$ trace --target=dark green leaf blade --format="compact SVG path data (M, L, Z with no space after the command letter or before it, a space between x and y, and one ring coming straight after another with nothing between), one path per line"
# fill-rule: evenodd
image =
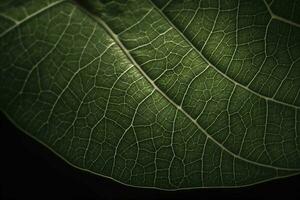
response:
M93 1L93 10L88 1L80 3L54 0L44 2L32 1L15 2L5 1L0 5L0 35L1 77L0 81L1 99L0 109L22 130L44 144L74 166L114 179L128 185L174 189L201 187L238 187L299 173L300 159L299 145L300 87L299 53L300 48L298 2L291 2L292 13L284 17L278 9L277 2L251 1L233 1L211 2L185 1L153 2L149 1L103 2Z

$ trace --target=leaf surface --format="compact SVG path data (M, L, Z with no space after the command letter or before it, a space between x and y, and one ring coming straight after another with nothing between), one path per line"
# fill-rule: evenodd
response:
M123 1L75 1L59 0L37 1L20 1L0 0L0 54L1 58L0 97L0 108L16 126L48 147L72 165L99 175L106 176L122 183L134 186L167 189L177 189L201 187L239 187L273 179L298 174L300 169L300 1L283 2L278 0L268 1L258 0L194 1L162 1L158 0L140 1L133 0Z

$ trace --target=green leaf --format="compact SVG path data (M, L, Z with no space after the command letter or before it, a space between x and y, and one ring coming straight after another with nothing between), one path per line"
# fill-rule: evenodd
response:
M27 0L0 0L0 54L1 60L0 95L0 108L17 127L46 146L75 167L108 177L125 184L141 187L152 187L164 189L177 189L201 187L240 187L282 177L294 175L300 173L300 1L260 0L164 1L159 0L145 1L130 0L122 1L78 1L56 0L39 1Z

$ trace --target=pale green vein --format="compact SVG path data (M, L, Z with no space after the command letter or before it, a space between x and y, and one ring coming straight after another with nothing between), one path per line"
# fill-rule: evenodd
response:
M5 19L10 21L16 24L20 22L18 21L13 18L9 16L4 14L5 13L0 13L0 16Z
M215 70L220 74L230 81L234 84L239 86L244 89L266 100L278 103L279 104L286 106L291 107L295 109L300 109L300 106L295 105L278 100L271 97L270 97L260 94L246 86L245 86L238 82L233 79L226 74L221 71L208 60L191 42L173 23L155 4L150 0L149 1L151 4L163 18L168 22L170 26L174 28L191 47L200 55L203 60L207 63Z
M58 1L57 1L45 7L30 15L29 15L20 21L14 21L15 23L14 25L7 29L3 32L0 34L0 38L3 37L10 32L29 20L50 9L51 8L52 8L62 3L63 2L67 1L65 0L60 0Z
M47 59L54 51L57 47L61 41L70 25L73 13L74 13L75 9L74 7L71 13L70 13L68 22L63 31L60 35L58 39L49 52L45 54L45 56L40 59L30 70L28 74L25 79L21 89L20 88L19 94L22 94L27 84L27 82L35 69L37 69L43 61Z
M206 135L207 139L208 138L222 149L235 158L236 158L248 163L259 166L273 169L278 170L294 171L295 172L299 171L299 169L295 169L280 167L275 167L271 165L259 163L242 157L233 153L216 140L204 129L200 126L196 120L196 119L192 118L182 107L178 105L163 92L150 77L146 74L135 60L127 49L120 40L118 36L111 29L100 17L94 16L90 14L87 11L83 10L101 25L104 27L104 28L114 40L122 50L127 57L134 65L147 81L154 87L157 92L161 95L170 103L177 109L185 115L188 119L192 121L195 126Z
M282 17L277 15L272 11L270 7L265 0L262 0L266 6L266 7L268 11L271 16L271 18L285 23L300 28L300 24L297 23Z

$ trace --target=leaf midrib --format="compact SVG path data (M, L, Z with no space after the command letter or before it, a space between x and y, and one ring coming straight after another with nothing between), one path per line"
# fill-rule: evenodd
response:
M296 109L300 109L300 106L294 105L290 103L284 102L261 94L242 84L236 81L221 71L215 66L196 48L194 44L192 44L190 40L185 36L183 32L179 30L171 20L164 14L162 10L157 7L152 1L153 0L148 0L149 2L153 7L169 24L178 34L180 34L183 39L199 54L204 61L222 76L233 83L234 84L239 86L249 92L267 101L271 101L282 105ZM30 15L26 17L22 20L10 27L5 31L1 33L0 34L0 38L3 37L11 31L18 27L25 22L53 7L54 7L64 2L66 2L69 0L60 0L53 3ZM274 19L281 18L278 20L284 19L286 23L293 25L294 24L289 23L290 21L283 18L274 14L273 13L268 6L264 0L263 0L272 18ZM90 12L86 11L85 13L89 15L90 15ZM77 6L81 8L81 7L82 6L78 5Z
M95 16L85 9L81 7L80 7L83 12L84 12L103 27L107 33L108 33L123 52L132 63L146 80L153 86L156 91L160 94L170 103L177 109L181 112L190 120L191 120L196 127L205 134L207 138L208 138L223 150L230 154L232 156L245 162L255 165L259 166L273 169L278 170L292 171L296 172L300 170L296 168L293 168L277 167L267 164L259 163L240 156L232 152L212 137L205 129L200 126L198 122L189 115L181 106L177 104L164 93L155 83L143 70L138 63L137 63L128 50L120 40L117 34L115 34L105 21L102 20L99 16ZM159 9L154 5L153 5L155 9ZM195 48L194 45L193 48Z
M180 34L183 39L198 53L205 62L221 75L234 84L239 86L249 92L254 94L259 97L265 99L266 101L270 101L289 107L296 109L300 109L300 106L294 105L290 103L284 102L261 94L242 84L236 81L221 71L215 66L196 48L194 44L192 44L190 40L185 36L183 32L178 29L174 24L152 1L153 0L149 0L150 3L159 14L168 22L171 27L175 29L178 34ZM3 37L11 31L13 30L25 22L53 7L54 7L62 3L68 1L66 0L59 0L54 3L50 4L49 5L34 13L26 17L22 20L12 26L5 31L1 33L0 34L0 38ZM288 23L297 27L300 25L296 23L292 23L292 21L286 19L274 14L270 9L270 8L267 3L263 0L263 1L266 5L268 11L273 19L277 19L286 23ZM88 13L89 15L89 12L85 12Z

